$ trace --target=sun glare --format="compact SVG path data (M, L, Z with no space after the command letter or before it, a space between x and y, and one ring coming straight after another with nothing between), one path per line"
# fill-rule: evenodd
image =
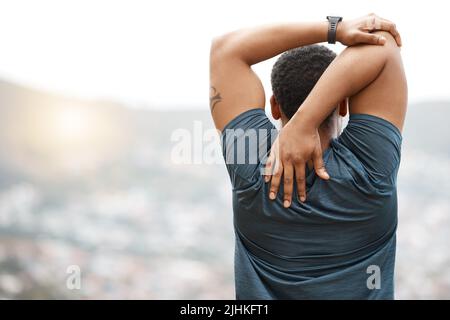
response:
M64 107L57 111L55 117L55 124L56 134L63 140L67 142L78 142L83 139L87 138L92 130L92 115L86 109L79 107L70 106L68 107Z

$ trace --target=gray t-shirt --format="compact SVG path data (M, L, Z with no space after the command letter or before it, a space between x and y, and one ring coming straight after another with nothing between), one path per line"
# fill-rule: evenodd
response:
M393 279L395 259L397 216L396 178L400 161L401 135L398 129L386 120L366 114L352 114L347 126L338 138L332 140L329 148L324 151L324 161L331 178L327 182L318 178L312 170L307 169L307 202L302 204L294 195L291 207L287 210L283 206L283 189L281 185L277 200L271 201L268 196L270 184L265 184L261 171L277 132L265 113L263 109L252 109L238 116L225 127L222 136L222 145L227 168L232 184L235 238L235 282L237 299L394 299Z

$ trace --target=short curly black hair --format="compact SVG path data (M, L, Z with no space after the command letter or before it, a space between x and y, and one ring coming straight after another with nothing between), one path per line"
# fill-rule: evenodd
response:
M271 82L273 93L285 116L289 119L293 116L309 94L325 70L335 58L336 54L325 46L319 45L310 45L289 50L283 53L274 64L271 75Z

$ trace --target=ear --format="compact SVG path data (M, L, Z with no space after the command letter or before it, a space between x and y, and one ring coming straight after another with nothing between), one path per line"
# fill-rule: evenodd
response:
M348 100L346 97L344 100L340 102L338 107L339 109L339 115L343 117L345 117L347 115L348 109Z
M273 93L270 99L271 110L272 116L275 120L279 120L281 117L281 115L280 106L276 100L275 95L274 97Z

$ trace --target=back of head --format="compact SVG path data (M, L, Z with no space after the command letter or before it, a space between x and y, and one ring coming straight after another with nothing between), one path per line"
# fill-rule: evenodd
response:
M309 94L323 73L334 59L337 55L325 46L319 45L311 45L293 49L285 52L278 59L273 67L271 75L271 81L273 93L285 116L289 119L293 116Z

